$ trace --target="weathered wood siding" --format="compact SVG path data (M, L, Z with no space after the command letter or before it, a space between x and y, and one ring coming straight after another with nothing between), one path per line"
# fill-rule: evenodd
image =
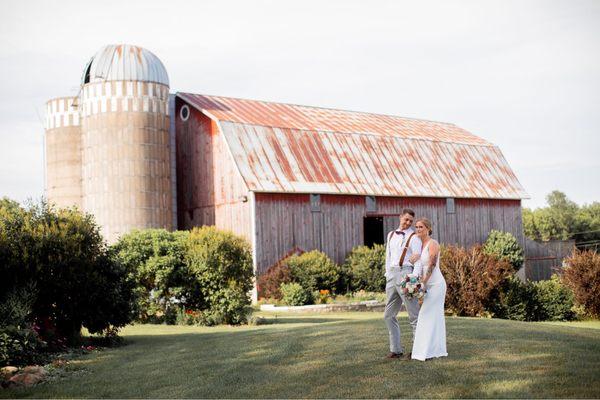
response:
M250 209L249 193L234 163L216 123L190 106L190 118L186 121L181 120L179 112L183 104L178 98L174 118L176 118L177 178L177 195L178 225L179 229L189 229L196 226L213 225L220 229L229 230L244 237L251 242Z
M425 217L431 220L433 225L433 237L442 243L468 246L485 241L490 231L494 229L512 233L523 246L524 240L522 229L521 205L519 200L462 199L455 199L455 213L447 213L446 199L434 198L399 198L386 197L377 199L378 212L369 215L384 215L384 227L387 232L397 227L399 222L398 217L404 207L414 209L417 217Z
M563 260L570 255L575 247L575 240L569 240L561 241L557 240L545 242L537 241L525 238L525 258L524 262L525 266L525 278L532 280L537 281L550 279L552 274L559 272L562 267Z
M418 217L428 217L433 223L434 237L443 243L467 246L484 241L490 230L495 229L510 232L523 244L521 214L521 205L519 200L499 200L455 199L455 214L447 214L446 199L428 198L403 198L381 197L376 198L377 212L366 213L365 196L320 195L320 212L311 212L309 194L276 194L256 193L256 248L258 273L262 273L295 246L305 250L319 249L327 254L338 263L342 263L353 247L364 244L363 218L367 216L384 216L384 228L386 232L398 226L398 217L404 207L412 208Z

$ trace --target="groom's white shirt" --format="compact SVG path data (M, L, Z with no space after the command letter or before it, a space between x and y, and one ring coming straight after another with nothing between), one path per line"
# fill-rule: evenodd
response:
M388 239L386 246L386 268L385 277L388 279L392 278L391 273L391 267L399 267L399 263L405 243L414 231L411 227L403 231L404 235L395 233L395 231L390 232L387 237ZM404 259L403 266L414 266L409 260L412 254L420 254L422 245L421 241L415 234L409 244L406 255Z

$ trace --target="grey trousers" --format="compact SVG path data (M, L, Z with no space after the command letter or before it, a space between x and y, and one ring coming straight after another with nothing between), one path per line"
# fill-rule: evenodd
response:
M401 292L398 284L403 277L412 272L412 268L406 268L400 269L393 272L391 278L387 279L386 288L386 305L384 313L384 319L389 332L390 351L396 353L402 353L404 352L400 336L400 328L396 317L403 303L407 310L410 324L412 328L413 338L415 333L420 307L417 299L406 298Z

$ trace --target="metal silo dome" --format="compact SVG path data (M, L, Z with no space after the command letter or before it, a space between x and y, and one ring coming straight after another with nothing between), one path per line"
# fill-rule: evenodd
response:
M82 86L90 83L108 81L134 81L153 82L163 84L169 86L169 79L165 68L160 59L148 50L138 46L128 45L123 44L121 45L109 45L105 46L96 53L87 64L83 74L81 82Z

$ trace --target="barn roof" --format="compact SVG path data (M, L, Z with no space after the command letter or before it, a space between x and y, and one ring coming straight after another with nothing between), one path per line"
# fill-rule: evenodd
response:
M492 144L452 124L368 113L185 93L176 95L215 121L219 125L243 179L251 191L274 192L351 194L384 196L519 199L528 197L500 150Z

